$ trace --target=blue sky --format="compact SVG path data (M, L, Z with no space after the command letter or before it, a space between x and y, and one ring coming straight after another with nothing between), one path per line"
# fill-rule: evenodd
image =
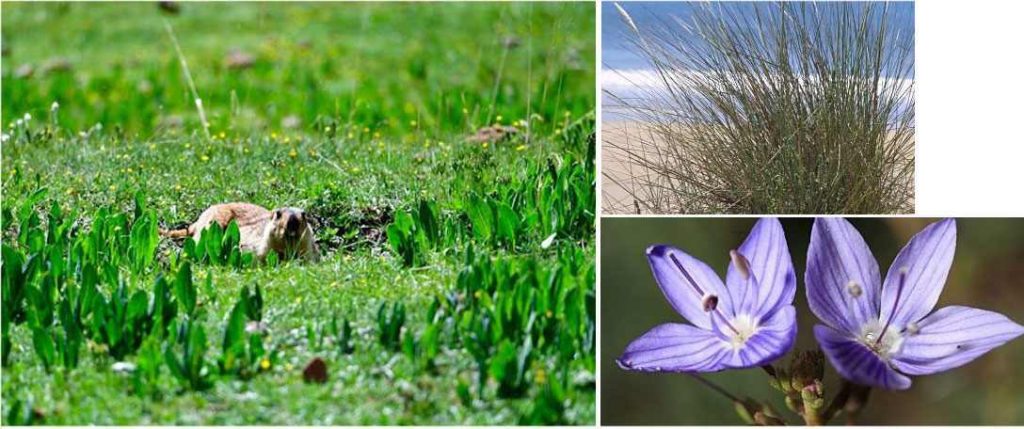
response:
M629 28L623 21L613 2L606 1L602 3L602 87L618 94L624 94L632 84L625 81L640 82L645 80L645 73L650 67L644 59L634 54L629 42ZM628 2L618 2L625 9L640 28L650 27L665 22L671 22L671 17L677 17L683 20L689 20L693 13L693 9L689 2ZM912 2L893 2L890 7L896 19L895 24L909 34L913 34L914 24L914 6ZM604 109L609 120L618 116L613 109ZM606 95L602 94L605 107L612 104ZM827 3L819 3L817 7L828 7ZM906 79L911 76L901 76Z
M602 45L603 67L614 69L630 69L647 68L646 63L640 58L630 52L626 37L628 30L615 7L614 2L606 1L602 3ZM692 8L685 2L627 2L619 3L630 15L639 27L643 28L657 23L659 17L666 18L673 16L686 20L692 15ZM911 33L914 28L912 2L894 2L891 6L895 16L900 18L897 25ZM823 3L819 3L819 7L828 7Z

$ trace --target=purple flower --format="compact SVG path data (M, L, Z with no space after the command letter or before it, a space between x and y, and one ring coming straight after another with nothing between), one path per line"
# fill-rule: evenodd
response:
M708 372L763 365L780 357L792 346L796 335L795 309L792 304L796 286L794 270L781 224L774 217L759 220L740 248L730 252L731 260L724 285L716 273L707 265L676 248L664 245L651 246L646 251L655 279L672 307L692 324L668 323L657 326L630 343L617 362L622 369L642 371L687 372Z
M1024 328L998 313L962 306L947 306L932 312L942 290L953 259L956 234L955 221L949 219L933 223L920 232L902 249L889 269L883 287L877 262L861 236L848 221L840 218L815 219L810 243L805 281L810 308L826 325L815 325L814 333L831 363L843 377L857 384L893 389L906 389L912 384L908 375L932 374L964 365L990 350L1024 333Z

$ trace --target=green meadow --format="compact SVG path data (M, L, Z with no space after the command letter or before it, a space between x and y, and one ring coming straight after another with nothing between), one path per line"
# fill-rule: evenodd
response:
M584 3L333 4L329 3L180 3L172 12L154 4L2 3L2 299L2 424L595 424L595 319L594 4ZM237 228L206 234L200 242L159 238L158 228L184 227L212 204L236 201L303 208L311 217L322 257L319 262L271 259L262 265L237 251Z

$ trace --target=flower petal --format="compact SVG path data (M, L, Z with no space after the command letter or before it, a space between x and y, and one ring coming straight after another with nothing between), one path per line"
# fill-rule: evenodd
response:
M833 328L849 333L858 333L861 326L878 317L879 290L881 281L877 262L862 237L849 222L841 218L816 218L812 229L805 280L809 307L817 317Z
M905 333L903 341L893 360L897 368L902 372L913 375L931 374L955 368L970 362L988 351L1024 334L1024 327L1016 323L999 313L963 306L950 306L941 308L916 324L917 334Z
M901 330L909 323L918 321L932 311L944 286L954 255L956 235L956 227L954 219L946 219L931 224L916 234L900 252L889 269L881 294L881 320L888 320L896 301L901 279L900 270L906 269L906 280L891 324Z
M657 326L631 342L616 362L622 369L652 372L708 372L717 371L727 368L720 362L732 352L732 347L710 331L703 330L686 324L667 323Z
M730 299L720 278L708 265L677 248L666 245L655 245L648 248L646 252L654 276L660 288L676 312L681 315L694 325L705 330L711 330L710 316L703 308L701 293L696 290L680 269L680 265L703 292L716 295L719 299L717 307L729 318L733 315Z
M753 227L750 233L738 250L750 262L750 269L757 282L756 302L739 304L742 293L749 286L737 268L731 262L727 272L726 283L733 297L734 307L738 314L749 308L750 315L770 318L775 311L784 306L792 304L796 289L795 272L782 226L777 218L762 218Z
M794 306L788 305L777 310L773 316L760 324L760 329L741 347L735 350L723 363L730 368L746 368L764 365L777 359L789 351L795 341L797 328L796 321L796 310Z
M866 346L855 340L845 336L830 327L823 325L815 325L814 333L825 354L833 366L841 376L850 381L858 384L883 388L902 390L910 387L912 381L907 377L897 372L886 362Z

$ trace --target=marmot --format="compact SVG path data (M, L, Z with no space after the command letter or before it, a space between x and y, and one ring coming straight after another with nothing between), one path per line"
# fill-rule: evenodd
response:
M238 224L240 235L240 251L254 253L258 260L263 261L270 250L275 251L281 259L294 256L315 261L319 260L319 252L312 229L303 210L290 207L276 209L272 212L257 205L246 203L228 203L212 205L200 215L197 221L185 228L174 230L159 230L163 237L180 238L191 236L198 242L203 231L215 221L224 229L233 219Z

